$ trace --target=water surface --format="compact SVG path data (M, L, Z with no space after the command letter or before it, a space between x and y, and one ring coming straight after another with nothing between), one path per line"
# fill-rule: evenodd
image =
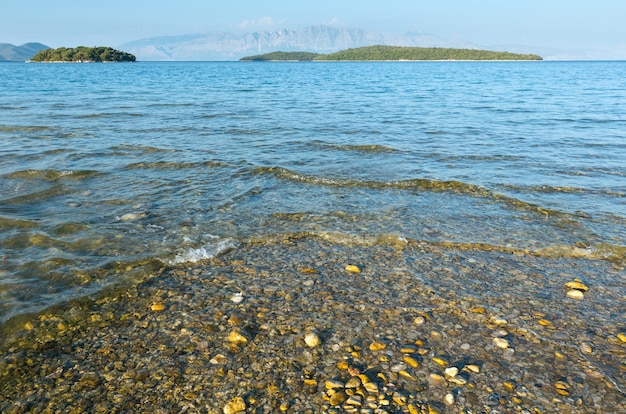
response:
M96 292L128 278L143 278L155 263L169 266L202 260L249 242L293 235L307 235L346 245L387 243L394 240L498 250L581 260L607 260L623 268L626 249L626 73L626 62L457 62L345 63L168 63L144 62L132 64L0 64L0 320Z

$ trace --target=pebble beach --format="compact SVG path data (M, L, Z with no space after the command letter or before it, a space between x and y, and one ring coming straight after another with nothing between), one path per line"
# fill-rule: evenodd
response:
M609 307L609 303L625 303L624 266L604 261L540 257L529 253L418 243L400 239L374 245L339 244L316 237L294 236L277 240L247 243L210 260L177 266L146 265L145 279L6 323L0 350L0 411L4 413L84 412L303 413L626 413L626 327L614 321L624 321L625 307Z

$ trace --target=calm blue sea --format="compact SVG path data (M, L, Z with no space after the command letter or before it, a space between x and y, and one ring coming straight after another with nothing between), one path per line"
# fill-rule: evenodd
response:
M446 245L502 248L571 260L607 260L623 268L626 256L626 62L548 62L194 63L141 62L132 64L0 64L0 321L103 289L125 278L141 277L148 262L176 266L199 261L245 244L293 234L319 236L338 244L376 243L394 238Z

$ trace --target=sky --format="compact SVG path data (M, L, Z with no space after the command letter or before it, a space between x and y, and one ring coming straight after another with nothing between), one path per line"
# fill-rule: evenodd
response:
M279 0L233 0L227 1L193 0L4 0L0 10L0 42L18 45L29 42L41 42L51 47L100 46L116 47L130 41L159 36L190 34L220 31L236 33L283 29L299 29L310 25L325 24L338 27L355 28L399 34L410 32L429 33L448 40L462 40L486 47L511 44L580 52L581 56L626 60L626 0L388 0L317 0L313 1Z

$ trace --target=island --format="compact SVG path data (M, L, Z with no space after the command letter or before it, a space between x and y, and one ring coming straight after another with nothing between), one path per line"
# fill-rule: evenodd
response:
M90 47L81 46L73 48L68 48L62 47L55 49L48 49L39 51L36 55L29 59L29 62L135 62L136 58L134 55L124 52L116 50L110 47Z
M244 57L239 61L443 61L459 60L464 61L501 61L505 60L536 61L543 60L541 56L534 54L522 54L473 49L409 47L377 45L350 49L328 54L320 54L305 52L275 52L254 56Z

